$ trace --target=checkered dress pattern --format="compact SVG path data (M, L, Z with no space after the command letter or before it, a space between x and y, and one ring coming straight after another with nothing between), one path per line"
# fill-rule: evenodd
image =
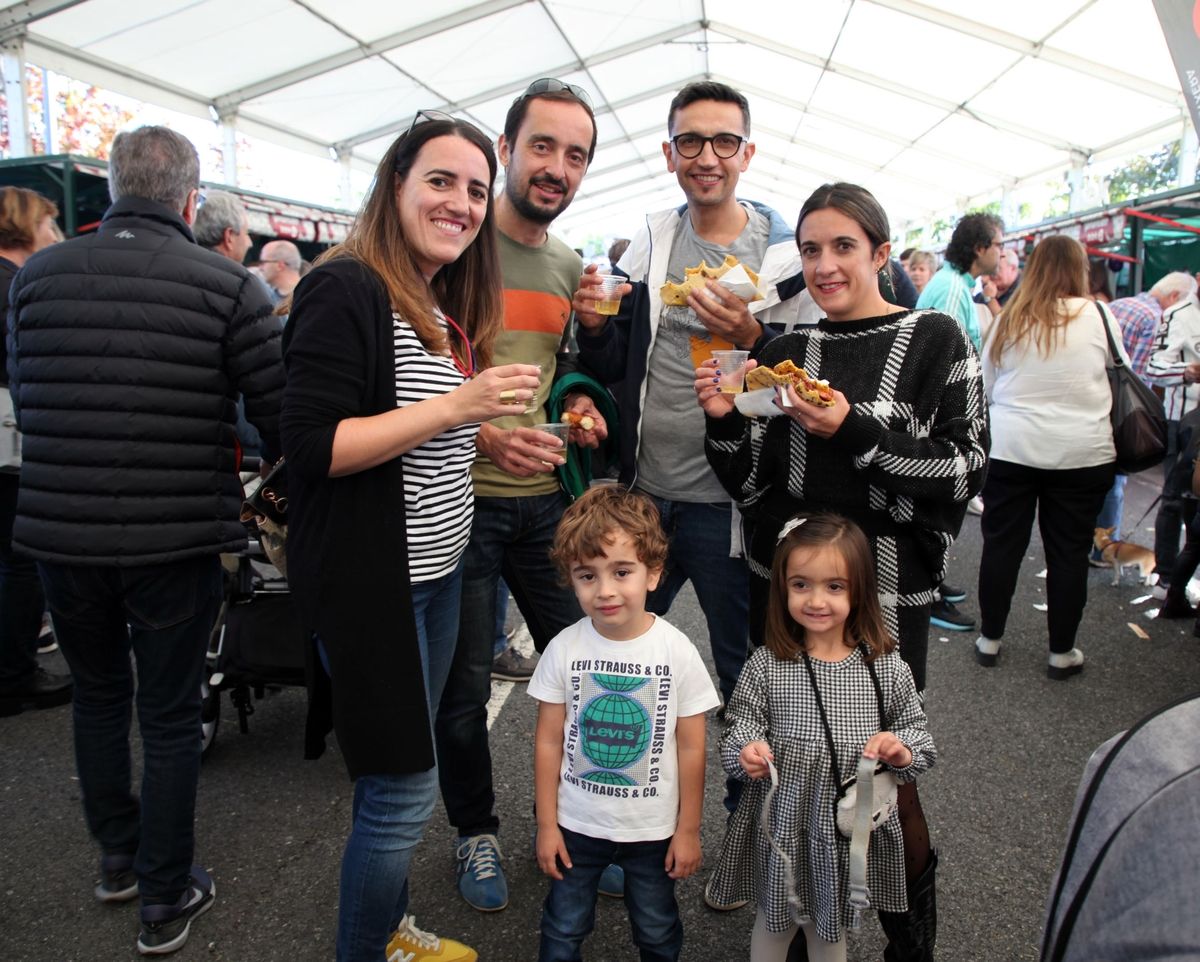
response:
M932 587L944 577L948 551L961 526L968 500L982 489L990 440L979 357L956 320L932 311L905 312L852 322L821 321L816 327L777 337L763 346L758 362L769 366L789 358L844 393L852 409L840 430L828 440L812 436L787 416L753 420L735 411L723 418L706 418L706 454L718 478L738 503L747 524L752 609L764 607L778 532L784 521L800 510L828 510L850 517L865 530L875 556L881 603L888 629L902 646L924 647L927 618L906 617L906 612L924 611L933 600ZM923 689L923 656L913 669Z
M814 919L821 938L837 942L844 928L857 928L859 915L848 902L849 840L838 833L833 816L837 787L833 782L828 749L811 684L802 661L780 661L764 647L756 650L747 662L726 711L726 726L720 741L721 760L727 774L748 783L728 827L709 893L718 904L749 898L764 912L770 932L785 931L794 920L787 900L793 886L786 877L783 863L762 834L760 814L770 779L750 781L739 761L740 750L750 741L766 740L771 747L781 782L770 812L771 835L792 861L799 914ZM853 775L864 743L879 730L879 713L874 686L859 648L839 663L811 660L832 730L842 782ZM937 755L909 669L895 652L873 662L883 694L887 727L914 753L911 766L895 770L899 781L910 781L933 766ZM867 878L872 908L896 912L907 910L903 840L896 812L871 834Z

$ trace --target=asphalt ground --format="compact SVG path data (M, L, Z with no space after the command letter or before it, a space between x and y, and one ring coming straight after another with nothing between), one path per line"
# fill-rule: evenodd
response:
M1044 598L1043 559L1036 533L1025 564L999 666L980 668L971 657L974 634L931 631L927 709L940 760L921 783L921 794L940 856L938 957L943 960L1036 960L1046 898L1083 764L1097 745L1155 708L1200 687L1200 641L1191 635L1192 622L1148 620L1153 602L1132 603L1149 592L1129 574L1114 588L1107 570L1093 569L1079 643L1089 658L1084 673L1063 683L1047 680L1044 614L1035 608ZM301 760L305 693L291 688L261 700L244 736L227 702L214 751L204 764L197 806L197 854L216 880L218 896L213 910L194 924L189 944L173 957L180 961L332 960L340 857L350 819L351 787L335 747L316 763ZM0 962L65 962L136 959L136 905L105 906L92 899L98 856L84 829L72 756L69 708L24 713L0 723ZM459 899L454 886L452 833L439 806L414 861L412 909L420 926L475 946L483 960L533 960L545 883L532 857L532 752L535 706L518 685L497 709L491 740L511 904L498 914L478 914ZM678 885L687 960L746 959L752 910L718 914L702 905L703 873ZM584 957L615 962L636 959L622 901L602 899ZM973 588L963 608L971 613L980 546L978 519L969 515L954 551L951 581ZM715 860L723 832L722 781L716 753L710 749L704 832L706 856ZM708 656L705 627L693 594L686 590L669 616ZM851 940L851 959L879 959L883 942L871 913ZM1138 476L1127 489L1126 525L1133 524L1155 495L1155 479ZM1130 539L1152 544L1151 516Z

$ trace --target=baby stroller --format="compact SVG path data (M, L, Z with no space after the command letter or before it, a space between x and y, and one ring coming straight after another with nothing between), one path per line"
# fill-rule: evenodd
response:
M269 557L264 543L271 537L253 519L242 516L249 530L249 545L242 553L221 556L225 574L225 596L209 641L206 679L202 684L202 754L206 757L214 745L220 721L221 695L227 691L237 712L240 732L248 734L248 718L255 712L255 702L286 686L305 686L308 638L293 609L286 579ZM249 496L259 484L257 463L248 458L243 464L243 479ZM280 554L269 552L283 564Z

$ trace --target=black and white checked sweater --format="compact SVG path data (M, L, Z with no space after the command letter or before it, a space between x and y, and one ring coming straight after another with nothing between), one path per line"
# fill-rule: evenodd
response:
M811 435L789 418L748 419L736 411L721 419L706 418L706 454L718 478L737 502L748 525L748 559L753 581L764 589L781 524L798 511L828 510L850 517L866 531L875 555L880 596L889 630L904 644L896 609L930 604L933 586L944 576L948 551L961 526L968 500L982 489L990 440L979 358L957 321L937 311L904 312L845 323L822 319L816 327L777 337L763 347L757 362L770 366L789 358L846 395L852 409L837 434L825 440Z

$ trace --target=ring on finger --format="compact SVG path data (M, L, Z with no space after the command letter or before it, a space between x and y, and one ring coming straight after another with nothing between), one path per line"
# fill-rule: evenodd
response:
M510 389L502 390L499 395L499 400L502 402L513 402L517 400L517 391Z

